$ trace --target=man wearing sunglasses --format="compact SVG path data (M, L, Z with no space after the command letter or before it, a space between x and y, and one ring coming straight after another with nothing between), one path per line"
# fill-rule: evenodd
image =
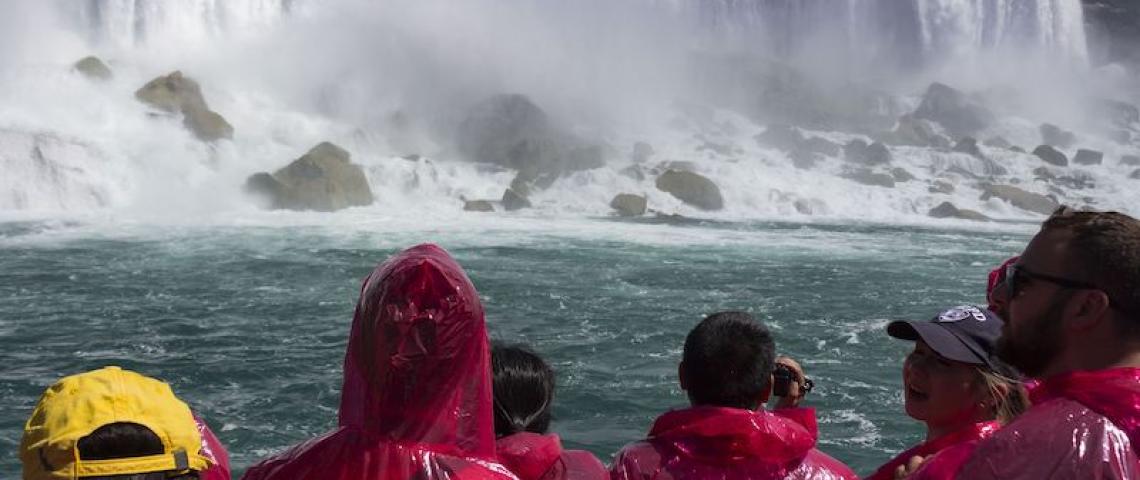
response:
M1062 207L1044 223L1019 259L1007 267L1002 287L1008 297L1008 315L997 346L998 356L1041 383L1031 391L1032 408L979 445L957 477L964 479L1064 479L1140 478L1140 307L1140 220L1115 212L1074 211Z

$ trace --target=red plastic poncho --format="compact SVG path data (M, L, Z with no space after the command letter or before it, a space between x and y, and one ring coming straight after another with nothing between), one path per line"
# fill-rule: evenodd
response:
M410 248L383 262L364 282L354 315L346 353L338 429L265 460L247 471L243 479L335 480L406 479L434 480L457 479L515 479L506 468L495 462L489 349L482 305L473 286L460 266L442 249L432 244Z
M200 480L231 480L228 453L206 423L196 416L194 417L201 438L202 446L200 453L202 455L210 461L210 467L200 472L199 476Z
M778 409L773 412L714 407L694 407L666 413L656 420L646 440L628 445L618 453L611 468L612 480L671 479L701 480L742 479L766 480L773 479L857 479L856 475L845 465L815 449L817 430L814 409Z
M920 478L931 480L938 478L951 479L981 439L987 438L1000 428L1000 424L995 421L972 424L960 430L920 444L901 453L882 466L864 480L894 480L895 470L915 456L923 457L926 461L920 470L912 475L909 480Z
M1111 479L1140 478L1140 461L1135 450L1140 444L1140 368L1118 368L1088 372L1072 372L1045 379L1031 393L1033 407L988 439L979 444L974 454L963 467L958 477L964 479L1033 479L1050 478L1073 479Z
M521 480L604 480L609 476L605 466L589 452L576 450L563 450L559 437L553 434L543 435L527 432L522 432L497 439L496 446L499 460Z

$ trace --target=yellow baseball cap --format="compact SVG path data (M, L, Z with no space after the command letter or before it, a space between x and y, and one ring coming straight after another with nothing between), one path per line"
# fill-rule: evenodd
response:
M25 426L20 452L25 480L73 479L94 476L105 476L168 471L205 470L209 465L209 460L200 454L202 441L190 408L175 396L167 383L110 365L104 368L63 378L45 391ZM149 429L161 439L165 450L163 454L116 459L82 460L78 448L78 441L102 426L118 422L136 423Z

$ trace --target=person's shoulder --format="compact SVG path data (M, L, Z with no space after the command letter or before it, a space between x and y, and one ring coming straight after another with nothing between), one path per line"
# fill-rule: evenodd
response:
M793 479L842 480L858 480L858 476L845 464L821 451L813 447L804 457L800 464L786 478Z
M641 440L626 445L615 454L610 468L611 478L616 479L629 479L640 478L647 470L655 471L661 467L661 455L653 444L646 440Z

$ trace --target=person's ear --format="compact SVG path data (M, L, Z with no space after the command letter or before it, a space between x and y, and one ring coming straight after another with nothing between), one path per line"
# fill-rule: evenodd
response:
M684 391L688 391L688 382L685 373L684 363L683 361L678 364L678 377L680 388Z
M1108 318L1108 314L1111 307L1109 298L1105 292L1098 290L1082 290L1075 293L1066 308L1067 317L1072 319L1072 328L1077 331L1085 331L1095 328Z

